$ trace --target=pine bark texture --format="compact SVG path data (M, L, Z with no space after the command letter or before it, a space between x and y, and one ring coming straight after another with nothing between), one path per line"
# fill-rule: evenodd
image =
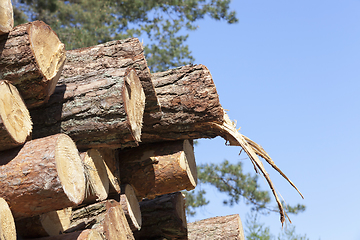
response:
M183 194L180 192L164 195L151 200L145 200L140 203L140 207L142 215L142 227L140 231L134 232L135 239L187 239L187 225L185 211L185 202Z
M7 203L4 199L0 197L0 239L3 240L15 240L17 239L15 225L14 219L11 211L10 208Z
M119 151L119 159L121 183L124 184L130 184L134 189L136 194L139 199L146 198L153 198L160 195L171 193L183 190L190 190L194 189L197 183L197 173L193 147L189 140L180 140L178 141L173 141L143 145L136 148Z
M50 134L65 133L71 137L76 143L79 149L84 149L105 147L116 148L122 147L137 146L140 139L143 112L145 101L141 85L134 71L127 72L123 69L118 70L111 70L104 72L94 72L87 74L66 78L62 78L61 85L57 86L54 93L45 105L30 111L31 116L34 124L33 128L33 138L38 138L46 136Z
M129 39L112 41L95 46L68 51L66 52L67 60L66 64L65 64L62 76L64 78L72 77L76 75L81 75L87 73L97 72L109 69L134 69L139 77L146 96L146 106L144 114L144 122L149 122L154 123L158 121L160 117L160 109L152 81L151 80L151 75L144 54L143 46L142 45L137 38L131 38Z
M239 214L217 217L206 219L188 224L188 240L200 240L211 239L215 240L226 239L241 240L245 240L244 233L242 226L241 220Z
M29 112L16 88L9 82L0 80L0 151L10 149L18 146L24 144L26 140L30 138L30 136L32 129L32 123Z
M0 35L2 35L10 32L12 29L14 25L13 10L11 0L1 0L0 3Z
M34 140L27 142L24 146L2 152L0 156L0 183L1 195L9 204L14 216L15 220L30 217L52 211L80 204L84 198L85 190L85 178L82 164L75 145L69 137L63 134L59 134L43 138Z
M184 139L212 138L218 135L212 131L212 127L207 124L210 122L222 123L223 119L223 109L220 104L216 88L209 70L204 65L189 65L183 67L177 68L163 72L152 74L152 79L159 102L161 106L162 116L159 123L153 124L150 122L144 122L142 138L142 142L149 142Z
M8 34L0 35L0 79L9 80L15 85L23 98L28 108L36 107L46 102L54 90L61 73L65 60L65 51L64 44L61 43L56 34L50 27L43 22L39 21L35 21L17 26Z

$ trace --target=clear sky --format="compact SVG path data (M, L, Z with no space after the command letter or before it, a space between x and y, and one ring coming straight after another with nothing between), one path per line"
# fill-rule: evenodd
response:
M200 21L198 30L190 33L189 44L197 63L206 65L212 74L223 107L229 110L230 119L236 119L242 133L263 146L275 162L298 187L305 197L304 201L279 174L271 170L269 165L265 164L276 187L287 202L292 205L299 203L306 205L307 211L296 216L290 216L296 228L297 233L306 234L310 239L335 240L360 240L360 156L360 99L360 0L304 0L300 1L288 0L235 0L231 5L240 20L238 24L232 25L207 19ZM195 149L197 163L218 163L226 159L233 163L241 160L244 164L247 172L254 172L250 162L244 155L238 156L239 149L235 147L225 147L223 139L217 138L213 140L200 140L200 144ZM239 213L244 223L248 208L242 204L232 207L222 206L223 195L214 189L208 189L210 205L200 210L190 221L217 216ZM259 219L271 228L271 232L277 234L281 228L278 214L274 213ZM259 178L263 190L269 189L266 183Z

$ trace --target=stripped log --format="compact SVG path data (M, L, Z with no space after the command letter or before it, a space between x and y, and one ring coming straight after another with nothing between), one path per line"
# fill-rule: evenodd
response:
M158 99L161 105L162 115L160 123L154 124L144 121L144 125L142 135L142 142L149 142L173 140L185 139L212 138L217 136L208 124L210 122L223 123L223 109L220 104L216 88L209 70L204 65L190 65L158 73L152 74L152 79Z
M153 198L156 196L183 190L190 190L194 189L197 183L197 173L193 147L189 140L181 140L179 141L173 141L143 145L136 148L119 151L120 177L123 184L127 183L133 186L137 197L140 199L145 198Z
M28 108L32 108L40 105L47 101L50 96L54 91L57 82L59 78L66 58L64 44L61 43L56 34L48 25L41 21L36 21L29 23L23 24L16 27L8 34L0 36L0 79L9 80L16 86L24 100Z
M76 147L73 141L66 134L59 134L27 142L24 146L2 152L0 156L0 187L2 196L9 204L14 216L15 220L42 214L48 212L53 211L80 204L83 200L85 192L85 179L83 166Z
M134 69L136 72L140 80L146 96L146 105L144 115L144 122L154 123L158 121L160 117L160 109L154 88L151 79L151 75L145 59L144 52L142 45L137 38L131 38L129 39L112 41L95 46L68 51L66 53L67 59L62 76L65 78L72 77L89 73L96 73L108 69Z
M184 195L180 192L164 195L151 200L145 200L140 202L140 206L142 217L142 227L140 231L134 232L135 239L187 239L187 224L185 212L185 204Z
M68 229L70 225L70 221L72 209L70 207L64 209L50 212L36 216L19 220L20 221L16 221L16 228L18 236L25 238L37 238L42 237L55 236L64 233L64 231Z
M32 123L29 112L24 103L19 93L16 88L9 82L0 80L0 151L13 148L20 145L24 144L27 139L30 138L30 134L32 130Z
M52 236L41 238L32 238L32 240L103 240L103 239L99 233L99 232L93 229L89 229L81 231L65 234L58 235L56 236Z
M120 204L123 210L130 228L133 231L140 230L142 223L141 213L139 203L135 194L135 192L131 185L127 184L121 186L121 190L122 190L120 197Z
M86 196L83 202L86 204L104 200L108 197L109 189L109 180L105 163L99 151L95 149L91 149L86 152L81 153L80 156L83 162L84 166L86 181Z
M0 35L2 35L10 32L12 29L14 25L13 10L11 0L3 0L1 1L0 2Z
M223 216L219 217L215 217L191 223L188 224L188 239L191 240L222 239L245 240L244 233L240 217L237 213L236 215Z
M4 199L0 197L0 239L3 240L16 240L17 238L16 232L14 219L11 211L7 203Z
M37 138L61 132L67 134L75 141L78 148L83 149L106 147L113 148L117 148L129 146L137 146L140 140L142 123L143 111L145 103L145 97L139 79L134 71L127 72L124 68L119 70L113 70L100 73L96 72L86 75L78 75L70 78L62 79L62 85L57 86L54 93L47 104L38 108L31 110L30 113L34 123L33 138Z
M120 185L120 173L118 161L117 149L103 148L98 149L98 150L104 160L106 166L107 172L109 178L110 184L109 194L120 194L121 190Z

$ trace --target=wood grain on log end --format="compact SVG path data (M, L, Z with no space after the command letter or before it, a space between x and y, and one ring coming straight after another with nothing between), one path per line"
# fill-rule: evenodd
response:
M116 194L120 194L121 190L120 185L120 175L117 150L116 149L104 148L99 148L98 150L104 160L105 165L107 170L108 178L109 176L110 186L109 193Z
M2 152L0 156L0 189L2 189L2 196L9 204L12 210L14 218L18 220L80 204L83 200L85 192L85 179L83 166L77 149L71 138L64 134L59 134L26 142L23 146Z
M92 229L86 229L86 230L75 232L64 234L59 235L55 236L51 236L42 238L30 238L33 240L103 240L103 239L100 234L96 230Z
M25 143L25 142L30 136L32 129L32 123L29 112L22 99L17 89L10 82L6 81L0 80L0 151L16 147Z
M91 149L86 152L81 153L80 155L83 161L86 179L86 196L83 203L92 203L92 202L105 200L108 196L109 190L109 180L105 163L100 153L97 149Z
M66 57L64 44L61 43L57 35L48 25L41 21L32 22L20 25L12 29L8 35L4 35L0 37L0 52L2 53L0 57L0 78L11 81L18 89L28 108L32 108L41 105L48 100L50 96L54 91L56 84L60 77L62 69L64 65Z
M121 190L122 192L120 196L120 203L132 231L140 230L142 222L141 212L140 209L139 203L135 194L135 192L131 185L127 184L121 186Z
M13 10L11 0L1 0L0 3L0 35L2 35L10 32L14 25Z
M142 145L136 148L119 151L119 159L121 183L132 185L139 199L145 198L153 198L156 196L179 191L187 189L188 190L194 189L197 183L197 173L193 147L192 146L189 140L182 140L178 141L171 141L167 142Z
M15 225L14 219L10 209L7 203L4 199L0 197L0 239L3 240L15 240L17 239Z

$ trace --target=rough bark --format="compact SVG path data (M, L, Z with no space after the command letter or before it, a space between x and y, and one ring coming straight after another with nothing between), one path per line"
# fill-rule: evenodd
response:
M13 10L11 0L4 0L0 1L0 35L2 35L10 32L14 25Z
M18 236L25 238L37 238L42 237L55 236L64 233L64 231L68 229L70 225L71 212L71 207L60 210L54 211L36 216L29 218L22 219L16 222L16 227Z
M77 205L81 203L84 197L85 191L85 179L83 166L76 147L73 141L67 136L63 134L60 134L30 141L24 144L24 146L2 152L0 156L0 186L2 197L8 202L16 220L41 214Z
M30 138L30 134L32 130L32 123L29 112L16 88L10 82L6 81L0 80L0 151L10 149L20 145L24 144L27 139Z
M135 70L140 80L146 96L146 105L144 115L144 122L154 123L158 121L160 117L160 109L154 88L151 80L151 76L144 55L142 45L137 38L129 38L131 39L113 41L91 47L78 49L69 51L66 52L67 59L62 76L65 78L83 74L101 71L108 69L126 69L130 68Z
M120 183L120 171L118 161L118 157L117 150L108 148L100 148L98 150L104 160L106 167L110 183L109 195L110 194L118 194L121 192Z
M123 210L130 228L133 231L140 230L142 224L142 220L140 208L139 203L135 194L135 192L131 185L127 184L121 186L121 190L122 190L120 197L120 204Z
M142 227L139 232L134 232L135 239L187 239L187 225L185 211L185 202L183 194L179 192L165 195L156 198L152 200L145 200L140 203L140 207L142 215Z
M91 203L104 200L108 197L109 191L109 180L105 163L99 151L95 149L91 149L86 152L81 153L80 156L83 162L84 166L86 181L86 196L83 203Z
M57 82L60 76L65 60L65 51L64 44L61 43L56 34L50 27L43 22L39 21L23 24L16 27L8 34L0 36L0 79L9 80L16 86L24 100L28 108L36 107L47 101L49 97L54 91Z
M3 240L15 240L17 239L15 225L14 219L11 211L7 203L4 199L0 197L0 239Z
M197 173L193 147L189 140L180 140L178 141L173 141L143 145L136 148L119 151L119 159L121 183L125 184L126 183L132 185L138 198L153 198L160 195L180 191L185 189L190 190L194 189L197 183Z
M51 236L42 238L32 238L32 240L103 240L100 234L96 230L92 229L88 229L86 230L80 231L71 233L63 234L55 236Z
M55 92L44 106L31 110L30 113L34 123L33 138L43 137L50 134L65 133L73 139L79 149L99 148L102 147L117 148L129 146L137 146L140 139L145 98L139 79L134 71L127 72L124 68L119 70L111 70L103 72L93 72L89 74L79 75L68 78L63 78L61 84L56 87Z
M222 123L223 119L223 109L220 104L218 95L211 75L208 69L202 65L190 65L158 73L152 74L152 79L159 102L161 106L162 114L160 123L154 124L150 122L144 122L142 137L142 142L149 142L184 139L209 138L218 136L207 123L211 122Z
M244 233L240 217L237 213L236 215L223 216L219 217L215 217L191 223L188 224L188 239L191 240L214 239L212 240L222 239L245 240Z

